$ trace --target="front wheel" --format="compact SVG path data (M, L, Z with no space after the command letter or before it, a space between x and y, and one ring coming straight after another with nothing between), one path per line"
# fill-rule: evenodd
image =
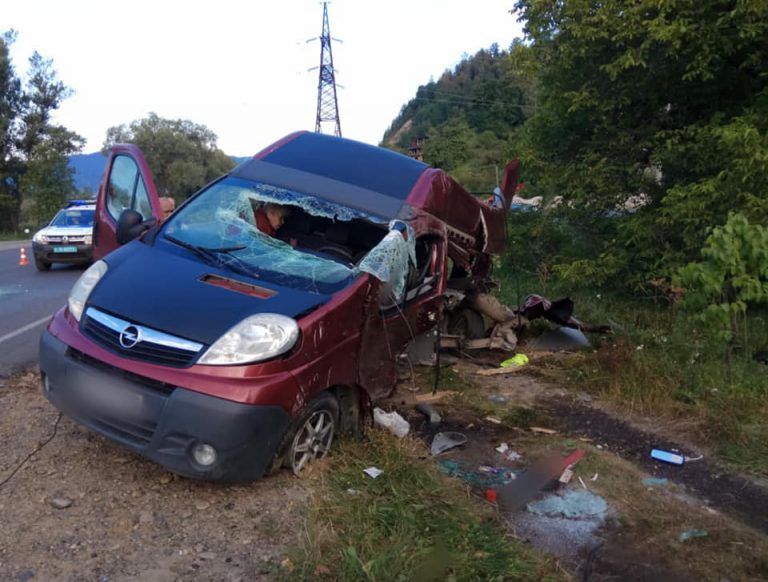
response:
M303 469L313 460L325 457L329 452L337 427L339 415L339 407L338 402L334 396L327 392L323 392L306 406L304 410L295 423L295 431L289 431L288 435L293 435L284 456L283 465L291 469L295 475L299 476Z
M36 266L37 270L42 272L50 270L51 266L52 265L48 262L44 261L35 257L34 261Z

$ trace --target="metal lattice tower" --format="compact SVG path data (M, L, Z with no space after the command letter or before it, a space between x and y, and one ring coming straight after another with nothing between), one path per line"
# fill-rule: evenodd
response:
M317 106L316 125L315 129L316 133L322 133L323 123L332 122L336 125L333 133L337 136L341 136L339 113L338 109L337 92L331 46L332 40L330 34L327 6L327 2L323 2L323 25L321 37L319 38L321 45Z

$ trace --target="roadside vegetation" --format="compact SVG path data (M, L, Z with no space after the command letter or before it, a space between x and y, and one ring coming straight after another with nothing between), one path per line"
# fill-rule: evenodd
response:
M302 543L291 560L283 565L283 577L289 580L323 579L334 580L565 580L551 559L547 559L516 539L505 528L492 509L477 502L459 482L440 474L432 460L425 456L423 445L410 438L401 440L381 431L370 431L368 442L346 442L335 448L332 460L332 469L318 474L319 487L311 504ZM374 480L362 471L372 465L384 472Z
M599 341L595 353L556 361L545 372L570 386L602 396L624 411L668 420L668 428L685 434L742 470L768 476L768 235L768 64L768 6L763 3L702 3L641 1L636 4L518 0L511 13L524 23L525 39L507 48L481 51L419 90L385 134L384 144L404 150L413 138L424 135L424 160L440 164L475 192L490 192L496 183L495 169L514 156L523 161L523 197L542 196L537 210L511 213L507 252L495 269L504 302L515 306L531 292L553 297L572 296L581 319L613 324L614 334Z

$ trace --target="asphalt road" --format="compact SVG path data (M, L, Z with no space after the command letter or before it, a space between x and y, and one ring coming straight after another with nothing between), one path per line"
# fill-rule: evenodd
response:
M33 263L31 241L16 242L0 242L0 378L6 377L19 370L33 365L37 362L39 337L51 315L65 304L70 289L85 267L80 266L54 265L49 272L38 272ZM20 248L25 247L30 263L28 266L19 266Z

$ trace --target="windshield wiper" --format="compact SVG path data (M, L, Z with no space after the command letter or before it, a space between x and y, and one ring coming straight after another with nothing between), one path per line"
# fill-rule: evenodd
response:
M205 251L215 254L225 254L230 261L223 260L219 257L218 259L223 266L225 266L231 270L250 277L259 278L258 270L252 265L246 261L235 255L231 254L234 251L245 249L245 245L240 246L213 248L206 248Z
M166 234L165 238L178 245L193 252L214 266L225 267L232 271L251 277L258 278L258 274L249 263L236 256L231 254L232 252L245 249L247 245L241 245L225 247L207 247L195 245ZM224 260L220 255L225 254L229 260Z

